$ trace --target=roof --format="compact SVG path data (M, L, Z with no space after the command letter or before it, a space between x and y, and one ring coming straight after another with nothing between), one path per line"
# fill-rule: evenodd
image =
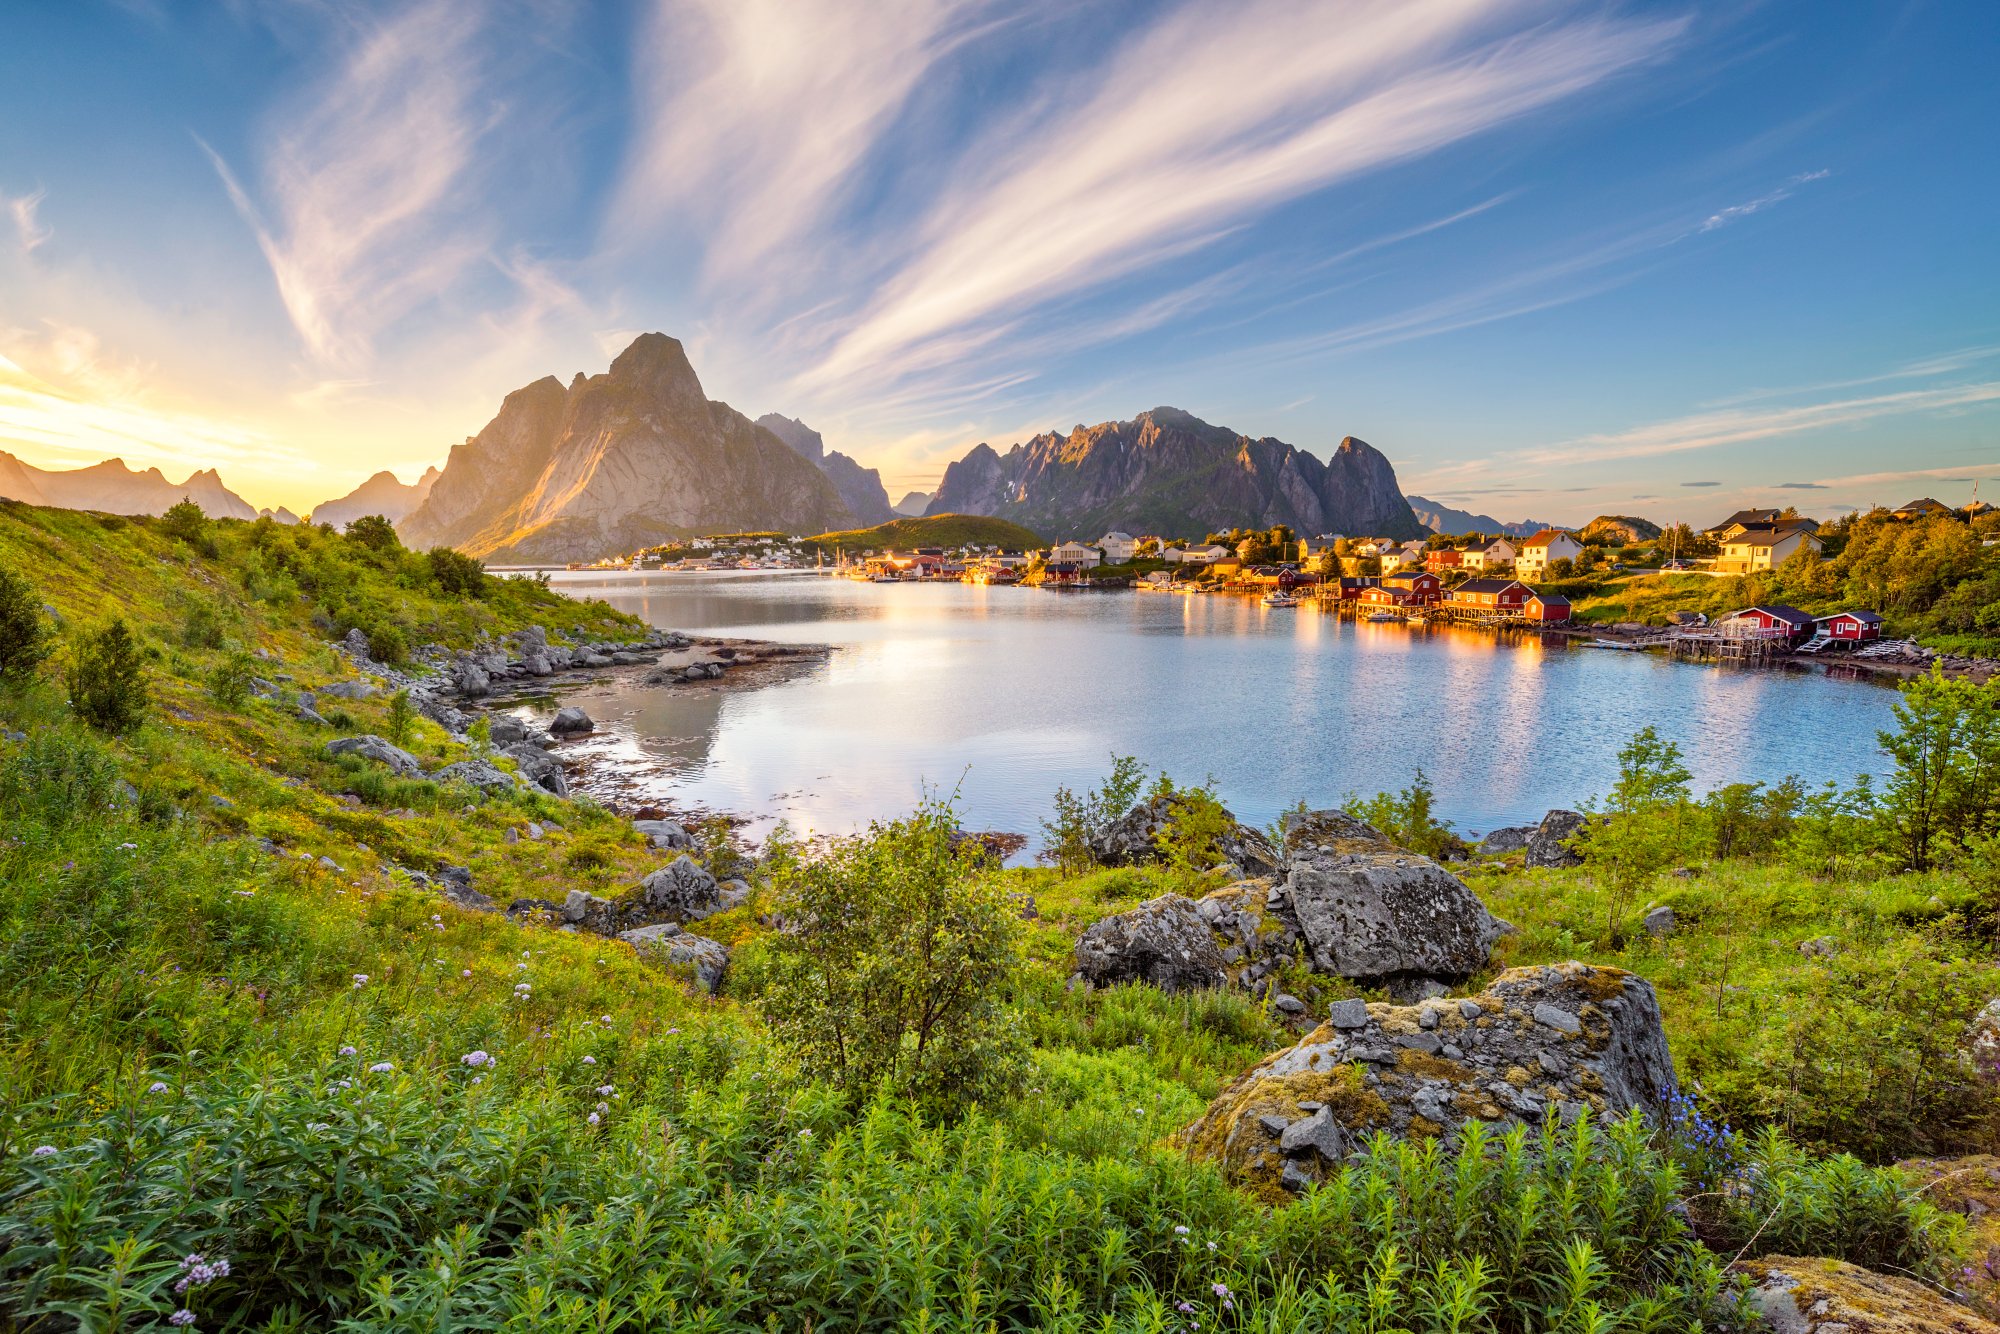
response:
M1870 611L1844 611L1827 616L1817 618L1820 623L1845 618L1851 618L1866 624L1880 624L1884 621L1880 615Z
M1949 508L1933 498L1925 497L1907 503L1898 507L1894 512L1898 513L1922 510L1933 510L1949 512Z
M1507 579L1492 578L1471 580L1461 584L1450 590L1453 594L1462 593L1485 594L1499 592L1516 585L1518 581Z
M1393 583L1400 584L1411 584L1422 579L1435 579L1435 576L1426 571L1403 571L1399 571L1383 576L1381 581L1385 585Z
M1576 540L1573 534L1563 530L1546 529L1537 533L1522 544L1523 549L1548 546L1558 539L1567 539L1573 542Z
M1821 541L1813 531L1801 525L1793 523L1782 523L1774 525L1760 525L1748 527L1744 533L1724 540L1727 544L1758 547L1774 546L1796 535L1815 542Z
M1555 593L1547 593L1530 590L1530 600L1539 602L1546 606L1560 605L1565 606L1571 606L1570 600L1565 596Z
M1704 531L1711 533L1719 532L1732 526L1740 524L1746 526L1772 523L1777 521L1782 511L1778 509L1754 509L1738 511L1719 523Z
M1725 619L1733 619L1755 613L1760 613L1771 618L1783 621L1793 626L1802 628L1814 624L1814 618L1795 608L1777 604L1771 604L1745 608L1729 614Z
M1120 531L1112 531L1104 535L1099 542L1113 541L1111 540L1130 541L1135 540L1130 535Z

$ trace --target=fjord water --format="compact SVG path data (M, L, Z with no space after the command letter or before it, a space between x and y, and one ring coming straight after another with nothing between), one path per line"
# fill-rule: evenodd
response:
M663 804L748 815L756 834L782 816L798 828L836 834L908 810L926 788L957 793L965 827L1034 834L1059 784L1081 791L1104 775L1112 753L1130 754L1187 782L1211 777L1238 817L1261 825L1302 798L1315 806L1406 785L1420 765L1435 787L1440 814L1462 833L1527 822L1609 791L1621 745L1648 724L1682 747L1699 789L1799 774L1812 784L1878 770L1877 730L1891 724L1892 688L1805 670L1729 670L1535 640L1503 642L1474 630L1344 622L1310 608L1265 609L1249 598L1130 593L1062 593L948 584L875 584L807 575L570 572L551 576L564 593L601 598L660 627L735 637L836 645L831 657L760 688L595 686L576 698L609 730L592 744L605 765Z

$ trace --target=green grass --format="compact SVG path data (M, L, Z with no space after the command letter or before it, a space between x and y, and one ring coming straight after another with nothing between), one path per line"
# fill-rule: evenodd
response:
M954 548L972 545L995 546L1008 553L1033 550L1048 545L1041 537L1028 529L1002 519L951 513L912 518L899 518L871 528L828 533L807 539L807 547L851 552L869 549L906 549L922 546Z

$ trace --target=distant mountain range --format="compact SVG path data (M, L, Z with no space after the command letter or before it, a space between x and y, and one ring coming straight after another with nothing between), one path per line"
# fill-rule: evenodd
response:
M1109 530L1194 536L1235 526L1289 525L1295 532L1415 537L1423 532L1384 455L1364 442L1348 436L1327 461L1272 437L1254 439L1170 407L1159 407L1128 421L1077 427L1066 436L1050 432L1014 446L1004 455L982 442L948 468L927 512L997 515L1054 537L1095 537Z
M827 475L858 522L870 526L886 522L895 517L878 471L863 466L845 454L825 451L822 435L801 421L775 413L768 413L758 419L756 424L776 435L803 457L816 464Z
M1555 525L1539 521L1504 522L1489 515L1472 513L1417 496L1409 496L1409 502L1419 522L1430 531L1447 535L1459 535L1477 533L1520 536L1529 536Z
M254 520L259 512L225 486L214 469L198 471L179 484L171 482L155 467L137 473L116 458L75 470L45 470L28 465L9 453L0 452L0 497L37 505L128 515L159 515L183 499L192 500L211 516Z
M589 559L705 532L770 529L809 534L854 526L854 516L827 474L780 438L726 404L708 400L680 342L661 333L643 334L613 361L608 374L576 377L567 387L550 376L508 394L497 416L477 435L455 448L424 501L397 525L410 546L451 545L488 560L529 562Z
M391 472L384 470L373 475L345 497L325 502L314 508L308 518L309 522L343 528L357 518L367 515L380 515L393 523L398 522L418 507L427 496L441 472L432 466L414 483L404 484Z
M919 491L910 491L892 508L899 517L921 518L927 513L932 500L931 494Z

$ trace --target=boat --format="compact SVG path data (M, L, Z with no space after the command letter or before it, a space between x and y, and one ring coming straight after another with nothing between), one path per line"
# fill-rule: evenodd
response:
M1290 608L1298 606L1298 599L1283 591L1274 591L1265 594L1261 599L1261 605L1268 608Z
M1405 619L1401 615L1386 611L1379 611L1369 615L1366 620L1372 623L1382 623L1399 622Z

